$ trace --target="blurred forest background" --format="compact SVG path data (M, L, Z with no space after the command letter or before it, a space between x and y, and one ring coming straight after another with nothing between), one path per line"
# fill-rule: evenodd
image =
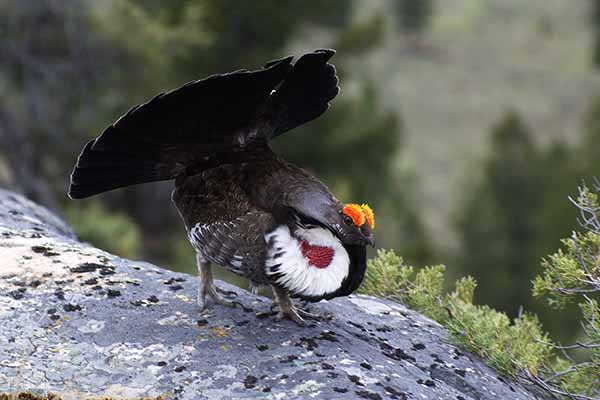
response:
M573 339L578 314L558 317L542 302L531 298L531 279L540 269L541 258L559 248L559 240L575 229L575 210L567 200L581 180L600 175L600 1L545 0L330 0L326 1L278 0L239 1L231 0L128 0L18 1L0 0L0 185L19 191L65 216L83 239L125 257L148 260L177 270L195 273L194 256L174 207L170 205L171 182L127 188L77 202L67 199L68 176L84 143L94 137L133 105L146 101L155 94L211 74L243 68L258 68L268 60L328 46L339 50L333 60L341 78L342 91L329 112L316 121L277 140L274 147L288 159L310 169L323 179L343 201L369 202L377 212L377 246L394 249L415 266L444 262L456 277L471 273L479 283L476 300L517 316L521 308L538 313L547 329L559 340Z

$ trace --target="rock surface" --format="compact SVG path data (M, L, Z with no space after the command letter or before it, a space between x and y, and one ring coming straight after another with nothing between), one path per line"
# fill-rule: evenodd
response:
M449 344L444 329L434 322L399 304L364 296L352 296L314 305L312 311L335 314L333 319L301 328L288 321L278 322L270 311L271 301L218 281L219 286L237 292L237 300L246 306L231 308L213 305L209 313L201 314L195 302L197 283L195 277L169 271L147 263L122 259L78 241L71 229L45 209L9 192L0 190L0 393L31 391L38 394L55 393L66 399L78 399L88 395L127 398L163 396L174 399L400 399L534 399L534 395L518 384L503 379L475 357Z

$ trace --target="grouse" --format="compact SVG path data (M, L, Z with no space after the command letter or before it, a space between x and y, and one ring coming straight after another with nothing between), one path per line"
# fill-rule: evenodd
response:
M198 304L205 309L207 296L223 306L233 304L213 282L211 262L248 279L255 286L268 285L272 287L278 309L277 317L290 319L301 325L314 315L294 306L291 297L313 302L350 294L358 288L366 273L366 245L374 245L374 214L367 204L342 204L316 176L278 157L269 146L271 140L318 117L325 112L339 91L336 68L328 62L336 51L322 48L296 58L292 56L269 62L259 70L240 70L190 82L177 89L158 95L146 103L134 107L103 131L101 135L84 146L71 175L69 197L79 199L125 186L161 180L175 180L172 199L182 218L190 241L196 252L199 280Z

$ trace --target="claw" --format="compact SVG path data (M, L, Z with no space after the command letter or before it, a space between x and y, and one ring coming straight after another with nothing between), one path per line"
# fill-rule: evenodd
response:
M236 305L230 300L225 299L224 297L220 295L215 291L214 290L210 296L216 303L224 306L233 307Z
M314 315L295 307L288 293L284 290L276 286L272 286L275 298L271 308L277 307L279 311L276 316L277 321L278 320L288 319L295 322L298 325L303 327L306 326L306 322L303 318L304 315L307 318L315 317Z
M306 323L304 319L298 314L297 309L296 310L294 307L281 310L277 313L276 318L279 322L280 321L284 319L288 319L294 322L298 325L302 327L306 326Z
M211 298L215 303L225 306L232 307L236 305L231 301L226 299L220 295L217 291L216 286L212 285L208 285L204 286L199 289L198 298L198 303L203 311L207 309L207 304L206 300L207 296Z
M224 289L218 288L220 287L215 286L216 292L217 292L225 296L232 297L236 297L239 295L234 291L229 291Z
M330 315L322 315L311 313L302 309L298 308L297 311L300 316L306 319L308 319L318 321L324 321L329 320L333 317Z

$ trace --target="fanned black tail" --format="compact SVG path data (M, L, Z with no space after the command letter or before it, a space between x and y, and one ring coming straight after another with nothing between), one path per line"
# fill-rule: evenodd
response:
M270 105L275 115L272 124L273 129L270 135L272 139L294 128L317 118L329 108L329 102L336 97L339 92L338 80L335 67L327 62L334 54L334 50L318 50L312 53L305 54L295 62L293 68L278 88L269 99Z
M160 162L160 157L154 148L140 144L133 149L110 147L94 146L97 140L93 140L87 143L79 157L76 166L73 171L68 195L74 199L84 198L114 189L141 183L172 179L175 175L167 171L161 172L159 168Z
M234 162L239 154L252 151L254 143L263 143L322 114L339 91L335 68L326 62L334 55L334 50L318 50L301 56L295 64L290 57L268 63L264 68L254 71L242 70L226 74L215 75L202 80L191 82L175 90L160 94L148 102L133 108L105 130L98 138L87 143L79 156L71 177L69 196L76 200L114 189L141 183L173 179L187 172L200 170L206 165L221 161Z

